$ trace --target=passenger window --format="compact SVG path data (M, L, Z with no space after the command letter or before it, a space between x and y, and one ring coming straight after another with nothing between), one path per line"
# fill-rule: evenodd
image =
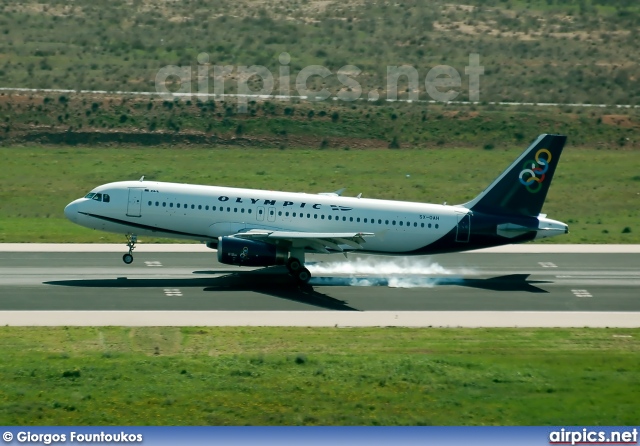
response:
M162 205L164 207L166 207L166 202L163 202Z
M212 208L212 211L214 211L216 210L216 206L212 206L211 210Z
M359 217L355 220L358 222L360 222L360 218Z
M353 217L350 217L350 222L353 222Z
M248 213L251 214L252 213L252 209L248 209Z
M345 221L346 221L346 216L343 216L342 220Z
M332 220L332 216L330 214L328 217L328 220Z
M368 221L368 219L366 218L364 218L364 223L367 223Z
M195 205L193 203L191 206L191 209L195 209Z
M178 208L180 208L180 203L177 203L176 206Z
M258 211L259 215L262 215L264 213L262 212L264 211L260 210Z
M110 202L110 196L108 194L104 194L103 197L103 202ZM148 203L151 205L151 202Z
M171 209L173 207L173 203L170 203L169 207L170 205Z
M289 217L289 212L286 212L285 215L287 217Z
M231 208L229 207L227 207L227 212L231 212Z
M317 219L318 217L318 215L316 214L314 214L314 219Z
M431 228L432 226L430 222L428 225L428 228ZM424 227L424 223L423 222L422 227Z
M244 213L245 211L245 209L243 208L241 208L241 213Z
M198 205L198 209L201 210L202 209L202 205Z
M150 200L148 203L148 206L151 206L152 204L152 203Z
M439 225L437 224L435 224L435 229L438 229L439 227Z
M414 222L414 227L417 227L417 222Z
M234 208L234 213L237 213L237 208Z
M205 210L209 210L209 206L207 204L205 207Z
M325 217L323 213L321 216L321 219L324 219Z
M382 220L380 219L378 219L378 224L382 224Z
M279 211L278 214L278 216L282 216L282 211Z
M399 223L400 226L403 226L403 222L401 220Z
M157 200L155 203L156 208L158 205L159 207L159 203Z

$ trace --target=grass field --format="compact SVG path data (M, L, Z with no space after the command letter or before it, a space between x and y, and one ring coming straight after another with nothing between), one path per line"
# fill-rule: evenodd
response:
M17 147L0 149L0 203L0 242L123 242L123 236L87 230L66 220L63 215L63 207L73 199L83 196L93 187L107 182L136 179L143 175L150 180L169 181L315 193L333 191L347 186L346 195L354 196L362 192L364 197L438 203L464 203L479 193L520 154L522 147L494 150L442 148L435 150L330 150L231 148L63 148ZM563 155L543 210L551 217L569 223L570 235L553 238L552 242L571 243L640 243L639 209L640 191L640 159L634 151L586 149L573 149L569 146Z
M639 418L638 330L607 329L545 330L517 329L357 329L246 328L1 328L0 333L0 375L0 425L211 425L540 425L634 425Z
M459 2L449 0L388 2L376 1L275 0L268 2L229 0L177 2L162 0L62 1L4 0L0 1L0 76L4 85L16 87L154 91L157 70L168 65L193 67L192 84L195 92L198 53L208 53L210 65L244 66L262 65L277 74L280 67L278 56L282 51L290 53L291 89L297 74L304 66L321 65L331 70L332 76L312 79L310 85L315 91L325 86L333 93L343 87L335 75L338 69L350 63L363 71L356 77L366 95L371 90L386 96L386 66L412 65L418 71L420 81L416 91L426 98L424 80L428 71L436 65L451 65L463 76L459 99L467 99L465 67L471 53L480 54L484 70L481 101L503 100L553 102L640 103L640 88L637 81L640 8L634 0L467 0ZM237 71L225 77L225 91L236 91ZM210 66L207 75L210 93L217 80ZM249 85L258 89L261 83L254 78ZM407 83L401 83L400 89L406 97ZM275 88L280 89L277 75Z

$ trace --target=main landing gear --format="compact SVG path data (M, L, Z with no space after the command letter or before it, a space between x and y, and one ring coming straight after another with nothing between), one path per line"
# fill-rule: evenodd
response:
M133 257L132 253L135 248L135 244L137 243L137 236L133 234L128 234L126 235L127 241L127 247L129 248L129 252L128 253L123 255L122 259L125 264L131 264L133 261Z
M308 269L304 267L304 253L302 253L302 261L298 257L294 257L293 252L292 255L287 261L286 266L289 272L299 283L304 284L308 283L311 278L311 274Z

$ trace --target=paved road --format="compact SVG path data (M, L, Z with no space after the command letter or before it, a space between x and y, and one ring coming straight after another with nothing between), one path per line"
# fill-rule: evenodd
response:
M48 310L101 311L296 311L307 312L330 311L359 312L470 312L487 311L510 312L568 312L592 312L640 312L640 253L593 254L523 253L514 254L478 253L440 255L428 258L352 257L348 261L342 256L312 256L309 260L323 262L310 265L314 278L309 286L298 287L280 267L252 270L218 264L213 251L199 252L138 252L133 265L123 265L119 253L105 252L0 252L0 312Z

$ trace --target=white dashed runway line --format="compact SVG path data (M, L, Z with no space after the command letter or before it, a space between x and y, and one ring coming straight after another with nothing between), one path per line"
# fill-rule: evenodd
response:
M592 294L588 291L584 289L571 289L572 293L577 297L584 298L588 298L593 297Z

